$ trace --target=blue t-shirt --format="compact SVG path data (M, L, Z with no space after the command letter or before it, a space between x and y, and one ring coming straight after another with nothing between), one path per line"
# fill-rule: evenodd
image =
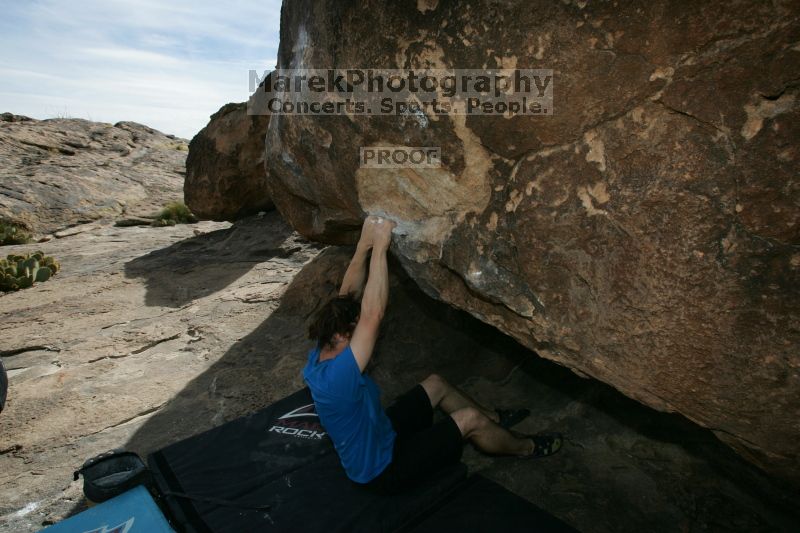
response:
M349 479L361 483L366 483L378 476L392 460L392 452L396 434L380 403L380 390L371 378L361 373L349 344L336 358L318 362L319 349L312 350L309 355L308 362L303 371L303 376L311 391L321 423L331 438Z

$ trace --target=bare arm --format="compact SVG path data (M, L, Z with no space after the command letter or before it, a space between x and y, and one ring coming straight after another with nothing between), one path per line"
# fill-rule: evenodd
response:
M355 252L345 273L339 292L340 296L351 294L357 299L361 296L362 290L363 292L367 273L366 269L368 261L369 252L371 248L371 244L363 243L359 241Z
M356 299L360 298L366 281L369 252L372 249L376 231L378 217L372 216L368 216L362 225L362 229L356 250L346 271L339 292L340 296L350 294L354 295Z
M360 370L363 372L370 360L379 331L380 323L383 318L388 301L389 286L387 256L386 256L391 237L391 231L395 224L387 219L377 219L373 222L376 226L376 230L369 268L369 274L362 299L360 316L352 337L350 345Z

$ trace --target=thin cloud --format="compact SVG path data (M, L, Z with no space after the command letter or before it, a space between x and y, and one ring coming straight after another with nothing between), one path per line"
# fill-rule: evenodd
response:
M79 3L62 0L41 0L29 2L4 2L4 16L0 21L0 46L5 51L0 60L0 73L4 81L0 97L0 110L42 118L50 116L73 116L108 122L133 120L188 139L207 123L208 117L224 103L248 99L248 69L264 70L273 68L277 54L280 5L278 0L256 2L229 0L223 3L176 0L166 3L143 0L87 0Z
M85 48L80 50L83 56L88 55L98 58L144 65L149 66L157 65L166 66L164 65L172 66L180 64L180 59L167 55L161 53L146 51L134 48L129 48L117 47L115 48Z

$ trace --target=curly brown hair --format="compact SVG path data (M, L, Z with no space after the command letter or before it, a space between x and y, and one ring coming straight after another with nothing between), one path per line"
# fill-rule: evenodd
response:
M326 347L334 347L333 337L337 334L347 336L351 335L356 325L360 311L360 304L352 294L335 296L323 306L315 315L308 329L308 338L316 341L319 349Z

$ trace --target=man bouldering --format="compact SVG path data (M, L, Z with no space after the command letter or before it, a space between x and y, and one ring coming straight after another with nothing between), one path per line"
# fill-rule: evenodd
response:
M384 493L394 493L409 487L435 471L460 460L464 441L468 440L485 453L529 458L548 456L558 452L562 443L561 435L523 435L512 433L509 428L527 416L528 410L498 410L492 413L439 376L431 375L398 398L385 410L381 407L379 387L364 372L371 358L388 301L389 285L387 258L394 222L380 217L370 216L365 220L356 250L346 271L338 294L317 313L309 328L309 337L318 343L309 355L303 376L311 391L321 423L330 436L348 477L355 482ZM447 416L433 424L434 408L440 408Z

